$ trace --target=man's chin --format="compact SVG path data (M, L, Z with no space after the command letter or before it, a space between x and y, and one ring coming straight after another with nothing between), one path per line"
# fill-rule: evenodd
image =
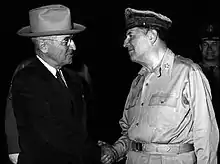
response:
M211 55L213 56L206 56L205 59L209 61L217 60L217 56Z
M130 60L135 63L143 65L141 64L143 63L139 60L136 60L138 59L134 57L130 57Z
M132 62L136 62L136 58L135 57L131 55L130 58L130 59Z

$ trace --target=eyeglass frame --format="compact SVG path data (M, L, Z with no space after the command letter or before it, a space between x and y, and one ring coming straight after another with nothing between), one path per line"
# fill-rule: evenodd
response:
M53 41L60 42L60 45L65 46L70 46L70 43L72 39L73 41L72 37L73 39L73 35L71 35L66 37L60 41L56 39L44 38L40 38L43 40L48 40Z
M71 35L64 38L64 39L60 41L56 40L56 41L60 42L62 46L69 46L71 41L73 40L72 37L73 39L73 35Z

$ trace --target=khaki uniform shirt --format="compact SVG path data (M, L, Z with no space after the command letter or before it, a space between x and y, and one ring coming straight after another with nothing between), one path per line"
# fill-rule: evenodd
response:
M189 164L193 163L204 164L217 164L217 158L216 153L219 140L219 132L211 99L211 93L209 83L198 65L194 63L189 59L184 58L180 56L175 56L173 52L169 49L167 49L160 66L153 72L149 72L146 68L142 68L137 77L133 82L124 109L123 116L120 120L119 123L122 129L122 136L115 142L114 147L120 156L127 154L127 163L132 164L160 164L185 163ZM175 144L186 143L193 144L195 151L172 156L169 156L161 154L154 154L129 151L129 140L143 141L147 143Z

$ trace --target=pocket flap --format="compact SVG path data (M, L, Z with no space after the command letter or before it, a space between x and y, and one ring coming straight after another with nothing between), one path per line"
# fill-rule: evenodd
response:
M177 105L177 99L176 94L164 93L155 93L157 94L153 94L150 99L149 104L149 106L165 106L176 107Z

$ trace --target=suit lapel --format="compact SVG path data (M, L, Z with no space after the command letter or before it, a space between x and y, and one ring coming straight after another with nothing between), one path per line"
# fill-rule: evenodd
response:
M83 95L83 88L82 83L80 78L75 72L71 71L66 68L64 68L63 73L68 86L68 90L72 98L73 105L76 117L81 120L84 116L86 112L85 109L85 107Z
M67 84L68 88L61 85L60 83L48 69L36 58L36 60L32 63L37 67L37 71L38 73L45 82L45 89L49 91L48 92L44 92L49 96L58 95L62 95L62 98L67 100L69 99L70 100L72 105L73 115L80 119L82 118L85 113L84 108L83 95L82 84L80 80L80 79L75 72L71 71L66 68L63 68L62 71L64 77Z

